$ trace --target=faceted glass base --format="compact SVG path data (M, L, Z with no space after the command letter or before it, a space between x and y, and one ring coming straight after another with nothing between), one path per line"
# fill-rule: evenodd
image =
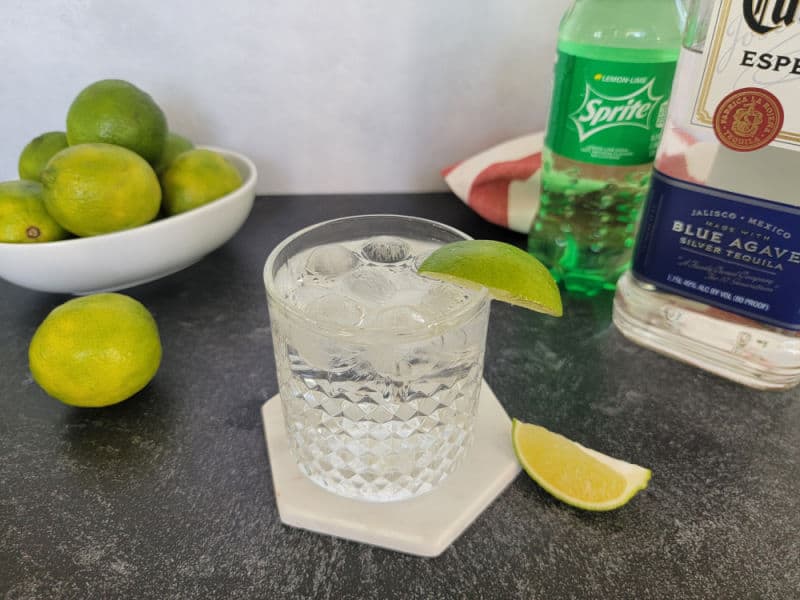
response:
M367 502L330 493L301 474L289 448L281 398L277 395L263 405L261 411L275 498L281 521L287 525L415 555L431 557L438 556L517 478L521 470L510 443L511 420L489 386L483 381L480 393L474 430L474 446L467 452L465 464L429 493L409 500L396 502Z
M748 386L759 389L787 389L800 383L800 333L770 326L700 303L671 294L656 291L654 287L639 281L629 271L618 281L612 320L624 336L643 346Z

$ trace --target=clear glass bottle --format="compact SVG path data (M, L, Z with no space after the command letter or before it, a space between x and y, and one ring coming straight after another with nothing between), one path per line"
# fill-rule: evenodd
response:
M604 289L613 289L617 279L629 265L638 216L649 182L651 167L664 124L680 42L679 12L675 0L575 0L562 19L559 30L553 92L543 158L541 204L528 241L529 251L540 259L569 292L593 295Z
M800 48L786 41L800 32L798 4L775 1L694 0L689 7L688 19L667 122L656 160L652 183L643 211L632 267L618 282L613 315L614 323L626 337L646 347L755 388L776 390L800 383L800 199L794 177L800 158Z

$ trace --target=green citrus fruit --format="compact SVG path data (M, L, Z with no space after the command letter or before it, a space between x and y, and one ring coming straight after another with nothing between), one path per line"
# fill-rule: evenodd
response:
M61 151L51 159L42 174L45 206L54 219L64 228L79 236L92 236L140 226L154 219L160 207L161 193L158 180L151 166L138 155L122 147L108 144L80 144Z
M492 240L463 240L439 247L425 259L418 269L419 273L439 279L453 282L469 287L486 287L493 298L554 316L562 316L563 310L559 289L551 274L535 257L512 245Z
M38 327L29 346L29 366L34 379L48 394L66 404L82 407L101 407L121 402L138 392L155 376L161 361L162 349L156 323L148 310L138 301L121 294L104 293L73 299L55 308Z
M56 241L68 237L68 233L52 218L46 210L42 196L43 189L40 183L28 180L0 182L0 242L13 243L30 243Z
M546 491L563 502L579 508L595 511L606 511L622 507L639 491L646 488L651 476L649 469L613 458L590 449L537 425L522 423L514 418L512 426L512 444L517 457L524 470Z
M157 164L163 151L167 135L167 122L164 113L149 95L127 81L109 79L96 82L83 89L74 100L68 110L66 135L70 145L99 142L122 146L140 155L152 165Z
M36 181L40 181L40 174L51 157L68 146L66 135L64 132L54 131L42 134L30 141L24 148L19 158L18 165L19 178Z
M175 133L169 131L163 153L158 163L155 167L156 173L161 174L174 160L180 154L194 148L194 144L188 139Z
M241 186L242 180L238 170L221 155L210 150L202 149L195 149L180 153L160 177L164 198L164 206L167 214L172 215L188 211L208 203L229 193Z

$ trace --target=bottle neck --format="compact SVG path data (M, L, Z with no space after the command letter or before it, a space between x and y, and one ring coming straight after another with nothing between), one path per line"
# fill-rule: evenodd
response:
M677 60L681 44L681 18L675 0L575 0L561 21L558 39L558 49L569 54L619 62L669 62Z

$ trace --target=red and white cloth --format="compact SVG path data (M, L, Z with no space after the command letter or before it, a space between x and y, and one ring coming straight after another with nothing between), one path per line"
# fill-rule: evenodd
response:
M443 170L442 174L452 191L471 208L489 222L520 232L527 233L539 208L540 173L544 136L541 132L507 141Z
M442 170L442 175L452 191L471 208L489 222L523 233L528 233L539 208L540 178L544 133L540 132L507 141ZM698 182L707 181L717 144L699 142L686 132L670 136L669 141L662 146L657 165L661 171L678 178Z

